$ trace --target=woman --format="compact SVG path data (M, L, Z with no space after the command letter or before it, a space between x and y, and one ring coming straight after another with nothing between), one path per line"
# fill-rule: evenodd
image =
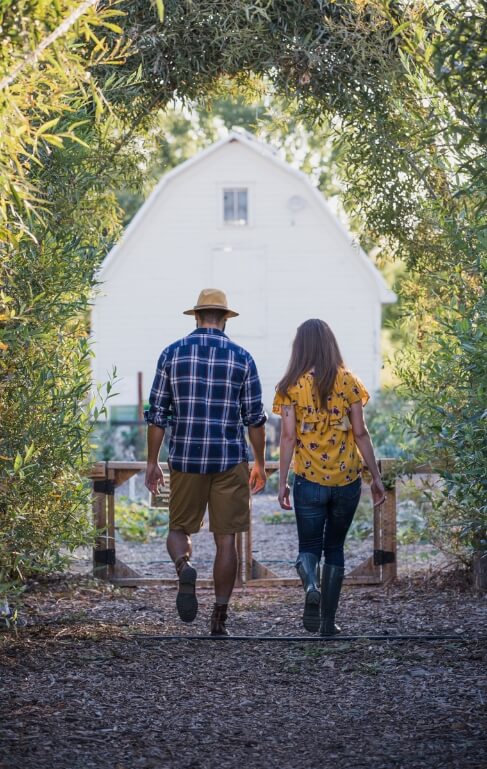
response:
M340 632L335 619L344 573L344 542L359 502L361 491L362 456L372 476L371 491L375 508L385 500L384 490L362 409L370 397L362 382L345 366L335 337L329 326L323 320L311 319L299 326L292 348L291 358L286 372L276 388L273 411L281 416L279 504L284 510L291 510L290 489L287 483L289 467L294 453L295 478L293 492L299 542L299 554L295 565L305 588L303 624L308 631L315 632L319 629L321 635L332 635ZM324 557L320 596L319 579L319 565L323 549Z

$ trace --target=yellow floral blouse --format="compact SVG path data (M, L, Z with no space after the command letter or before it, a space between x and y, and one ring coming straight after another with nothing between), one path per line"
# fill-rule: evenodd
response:
M364 406L370 397L363 383L349 370L340 368L326 409L318 408L313 386L314 378L313 373L305 373L292 388L288 390L286 398L276 392L273 405L273 412L280 415L282 406L295 405L297 438L294 456L294 467L295 473L311 481L327 486L346 485L354 481L360 475L362 468L362 460L354 439L349 417L351 404L360 400Z

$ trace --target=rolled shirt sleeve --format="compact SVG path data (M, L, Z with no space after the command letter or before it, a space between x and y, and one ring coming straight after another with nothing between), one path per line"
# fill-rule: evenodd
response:
M159 359L149 399L149 409L145 411L144 416L146 422L162 428L166 428L171 424L172 414L172 396L170 382L170 360L166 350L162 352Z
M267 420L267 415L264 409L262 398L262 389L255 362L249 355L247 373L243 382L241 394L241 414L244 425L256 427L262 426Z

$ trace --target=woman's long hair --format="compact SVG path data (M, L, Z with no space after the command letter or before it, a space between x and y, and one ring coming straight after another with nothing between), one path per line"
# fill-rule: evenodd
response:
M319 319L311 319L302 323L298 328L292 347L291 357L285 374L277 386L277 391L284 396L290 388L295 385L301 376L310 370L314 371L315 390L321 408L326 408L327 398L331 393L333 388L339 367L343 365L343 359L336 338L327 323Z

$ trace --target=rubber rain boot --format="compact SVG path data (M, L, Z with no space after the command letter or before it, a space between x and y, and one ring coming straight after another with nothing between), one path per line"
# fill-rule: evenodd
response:
M342 631L335 623L335 618L340 596L345 571L344 567L325 564L322 572L321 595L321 611L320 636L327 636L334 635Z
M296 569L302 581L305 593L305 602L303 614L303 625L306 630L310 632L317 632L320 624L320 598L319 583L317 580L317 568L319 565L319 559L312 553L299 553L296 563Z

